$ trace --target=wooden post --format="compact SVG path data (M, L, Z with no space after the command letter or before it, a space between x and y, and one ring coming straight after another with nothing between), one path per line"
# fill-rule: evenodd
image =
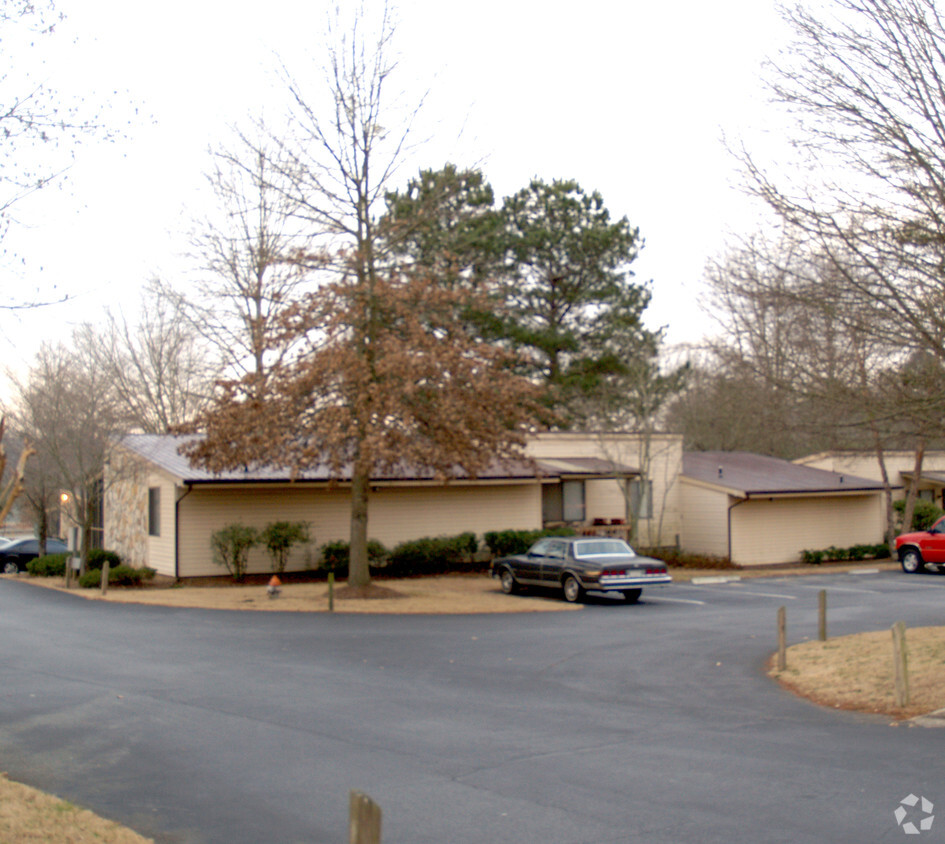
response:
M778 648L777 668L778 672L786 670L786 608L783 606L778 609L777 615L778 637Z
M906 627L903 621L898 621L892 627L894 671L895 693L895 704L900 707L907 706L910 698L906 641Z
M329 612L333 612L334 608L334 597L333 593L334 589L334 572L330 570L328 573L328 608Z
M110 567L107 558L103 563L101 579L101 593L104 597L107 593L109 577L109 571Z
M819 591L819 615L818 636L820 642L827 642L827 619L826 615L827 605L827 598L826 589Z
M381 808L365 794L352 790L349 799L349 844L381 844Z

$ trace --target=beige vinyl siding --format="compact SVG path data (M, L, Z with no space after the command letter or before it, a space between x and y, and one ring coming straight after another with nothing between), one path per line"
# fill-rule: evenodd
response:
M585 507L586 521L591 522L596 518L613 519L626 519L628 514L626 497L623 488L625 483L623 479L608 479L604 480L586 480L585 485Z
M649 440L650 460L649 480L653 482L653 518L641 521L637 527L637 543L648 546L670 545L675 543L682 529L682 515L679 478L682 466L682 436L675 434L652 434ZM527 453L534 458L595 457L640 469L644 461L645 437L639 433L599 433L554 432L538 435L528 443ZM588 505L586 511L587 518L627 518L625 498L615 481L594 481L587 484ZM593 506L601 511L596 513L592 508L591 487L599 484L608 492L598 494L598 490L594 490Z
M262 529L271 520L308 521L314 541L308 547L294 550L288 561L286 570L302 570L317 564L317 550L324 542L349 539L350 495L348 488L314 489L310 487L257 485L242 487L195 487L180 503L180 577L222 575L226 572L213 562L209 539L214 531L236 521ZM371 496L368 521L370 538L380 540L388 549L405 540L473 531L479 536L490 530L539 528L541 523L541 497L538 482L524 484L468 486L458 484L429 486L380 486ZM270 560L264 549L254 549L249 556L249 572L269 572Z
M681 478L680 485L683 514L681 538L681 547L686 552L728 557L728 507L730 502L738 501L724 492L706 488Z
M160 491L159 514L159 536L148 535L147 512L143 528L147 543L147 565L162 575L175 576L175 502L177 494L177 488L171 476L159 470L152 470L148 476L148 488L156 488Z
M803 549L818 550L832 546L845 547L882 541L879 517L881 502L880 495L809 497L749 500L732 509L732 561L741 565L773 564L800 561Z

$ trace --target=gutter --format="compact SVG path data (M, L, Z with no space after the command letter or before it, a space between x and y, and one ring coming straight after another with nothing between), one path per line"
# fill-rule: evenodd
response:
M175 505L175 516L174 520L175 536L174 573L175 580L180 580L179 569L179 558L180 536L179 526L180 516L180 503L185 498L193 491L193 485L188 483L184 494L176 498Z

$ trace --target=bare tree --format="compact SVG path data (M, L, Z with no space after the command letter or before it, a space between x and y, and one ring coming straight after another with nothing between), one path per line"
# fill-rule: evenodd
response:
M121 421L109 378L80 344L71 349L62 343L54 346L46 344L41 347L25 380L16 384L16 415L19 427L34 445L45 469L52 473L53 482L71 495L73 513L81 532L81 553L84 566L91 544L97 509L102 499L102 483L104 464L110 438L121 431Z
M308 251L308 240L293 213L298 206L289 187L276 145L239 135L233 146L214 151L214 169L207 177L217 204L214 213L199 223L193 238L192 257L197 264L196 282L178 297L195 330L203 336L218 356L221 371L234 378L250 372L262 378L268 366L277 363L274 337L281 313L292 303L307 280L307 268L295 257Z
M136 322L130 323L124 315L107 312L103 326L84 325L75 332L74 339L84 355L94 362L107 381L126 429L152 433L162 433L192 417L209 399L217 372L209 351L185 313L182 301L177 296L168 296L166 288L155 279L144 287L140 313Z
M782 10L796 37L792 46L769 68L772 95L796 120L792 142L801 155L791 170L797 177L773 176L758 158L746 152L744 158L749 187L771 206L780 221L816 246L821 257L831 265L838 318L858 321L885 345L923 350L945 360L945 276L941 273L945 252L945 26L935 0L827 0L814 10L798 5Z

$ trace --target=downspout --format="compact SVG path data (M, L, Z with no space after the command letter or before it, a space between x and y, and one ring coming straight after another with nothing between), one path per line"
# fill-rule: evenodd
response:
M732 510L738 506L750 500L750 496L746 494L746 497L738 500L733 504L729 505L727 509L727 521L728 543L728 557L730 564L732 561Z
M187 484L185 493L176 499L175 504L175 518L174 522L175 534L175 557L174 562L175 580L180 580L179 569L179 559L180 533L179 529L180 505L181 501L191 493L193 489L193 485Z

